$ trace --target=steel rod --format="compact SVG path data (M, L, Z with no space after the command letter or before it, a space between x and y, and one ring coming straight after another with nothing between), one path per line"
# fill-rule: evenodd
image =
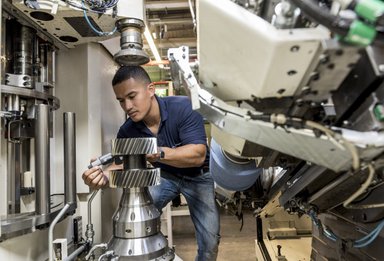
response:
M50 213L50 159L50 155L49 130L49 109L48 105L42 104L36 105L35 139L35 165L36 195L36 214L45 214Z
M65 112L63 116L63 124L64 128L63 132L64 142L64 177L65 181L64 185L65 189L65 203L76 204L77 200L76 199L76 130L75 132L76 126L75 122L76 120L75 113L71 112Z

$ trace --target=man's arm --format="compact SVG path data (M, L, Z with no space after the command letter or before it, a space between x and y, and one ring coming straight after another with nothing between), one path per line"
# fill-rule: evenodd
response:
M89 186L90 188L95 189L105 188L108 187L109 183L109 171L113 170L122 169L122 165L116 165L115 163L111 163L104 171L101 166L97 166L87 170L82 174L82 178L83 178L85 184Z
M174 148L164 147L160 147L158 153L154 154L147 155L147 160L151 162L159 162L175 167L181 168L198 167L202 166L205 160L206 154L206 144L188 144L186 145ZM160 158L160 150L163 150L164 154L164 158Z

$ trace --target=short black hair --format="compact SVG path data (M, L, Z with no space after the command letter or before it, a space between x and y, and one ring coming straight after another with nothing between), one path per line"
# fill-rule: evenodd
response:
M150 84L151 80L147 72L140 66L121 66L116 72L112 81L112 86L113 86L131 78L135 79L136 80L144 82L146 84Z

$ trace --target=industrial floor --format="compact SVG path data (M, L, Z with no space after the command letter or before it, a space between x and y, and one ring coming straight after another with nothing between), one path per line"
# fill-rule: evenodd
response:
M255 219L251 212L244 213L244 224L241 232L240 229L241 223L236 217L229 214L222 210L221 211L221 239L219 249L218 261L256 261L255 247L256 231ZM177 216L173 218L173 237L176 254L184 261L193 261L196 255L197 249L194 232L193 224L189 216Z

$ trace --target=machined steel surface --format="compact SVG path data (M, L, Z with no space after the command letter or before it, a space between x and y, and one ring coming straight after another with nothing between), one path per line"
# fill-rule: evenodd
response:
M51 86L53 85L55 80L54 77L54 51L51 45L47 44L40 44L39 48L40 52L41 62L42 66L41 69L39 82L45 83L43 84L45 85Z
M1 231L0 242L10 238L29 233L33 232L37 229L41 227L47 227L49 224L56 216L60 211L62 207L58 206L53 208L52 208L50 213L38 215L33 212L32 213L14 214L16 215L1 216ZM72 203L70 207L66 213L69 213L76 210L76 206Z
M75 122L76 120L75 113L71 112L65 112L63 115L63 121L64 131L63 129L64 137L64 177L65 203L72 203L76 204L77 200L76 199L76 126Z
M147 186L159 185L160 181L160 169L147 168L146 159L146 154L152 154L157 152L157 138L128 138L126 139L116 139L112 141L112 155L123 161L123 170L110 171L110 187L117 187L124 188L123 194L118 208L113 216L113 235L108 244L108 250L114 252L114 257L110 260L173 260L174 256L173 250L169 249L167 240L161 232L160 227L160 212L154 205Z
M32 88L31 83L32 79L30 75L26 75L20 74L21 75L7 73L6 75L5 73L5 84L10 85L11 85L23 88Z
M46 101L49 103L54 111L60 107L60 103L59 99L51 95L47 94L37 91L34 90L7 85L1 85L1 93L4 94L13 94L26 98L33 98L41 100Z
M16 29L14 41L15 50L14 55L14 66L13 70L15 74L25 74L31 76L33 75L33 47L35 40L35 36L36 32L33 28L22 25L18 28L14 28Z
M142 154L143 155L125 155L123 158L123 163L124 169L146 169L147 164L146 155Z
M141 65L149 62L149 58L148 56L143 50L139 49L130 48L128 49L123 49L114 55L114 59L118 64L125 65Z
M121 50L114 55L114 60L118 63L124 65L141 65L146 63L150 60L148 55L142 50L143 44L141 35L145 26L143 21L139 19L131 18L127 18L125 19L121 19L116 22L117 29L121 34L120 42L120 46Z
M154 186L160 184L160 169L132 169L128 170L120 170L111 171L110 174L109 183L110 187L117 188L132 188L141 187Z
M135 260L139 261L146 260L173 260L173 257L168 259L162 259L162 256L167 257L169 251L168 247L168 243L165 237L161 233L155 234L157 235L142 238L128 239L113 237L108 244L109 249L113 249L115 254L118 258L119 261L124 260L134 261Z
M138 188L136 189L124 189L124 193L119 204L119 208L116 212L113 219L114 227L113 231L115 236L119 238L140 238L154 235L160 232L160 213L152 203L152 200L148 192L148 188Z
M49 125L49 110L48 105L40 104L36 106L35 144L35 154L36 192L36 214L46 214L50 212L50 159L49 161L50 153L50 148Z
M157 153L157 147L156 138L130 138L128 139L116 139L112 140L112 150L111 152L113 156L124 155L133 155L148 154L152 154Z

